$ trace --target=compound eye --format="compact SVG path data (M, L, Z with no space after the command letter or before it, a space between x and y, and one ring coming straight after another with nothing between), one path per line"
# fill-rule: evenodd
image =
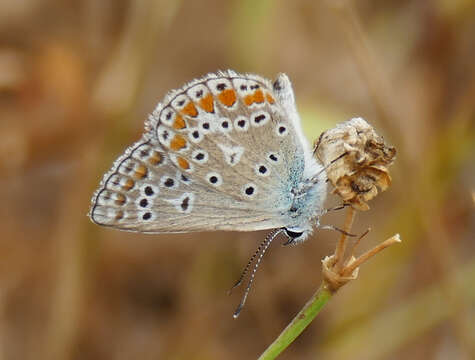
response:
M289 230L289 229L286 228L284 229L286 234L292 241L296 239L297 239L302 236L303 232L298 232Z

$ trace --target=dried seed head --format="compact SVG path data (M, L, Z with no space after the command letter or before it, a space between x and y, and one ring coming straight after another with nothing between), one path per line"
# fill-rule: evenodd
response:
M371 125L361 118L355 118L340 124L334 128L322 133L315 146L314 154L327 168L327 176L335 188L333 192L342 197L345 202L350 204L357 210L369 210L367 202L378 194L378 188L382 191L386 190L391 183L391 179L387 167L393 163L396 153L396 149L386 144L381 136L377 134ZM347 154L332 164L330 163L345 153Z

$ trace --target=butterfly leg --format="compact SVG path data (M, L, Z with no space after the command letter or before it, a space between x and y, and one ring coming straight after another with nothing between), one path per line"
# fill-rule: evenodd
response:
M322 225L324 226L320 226L319 229L328 230L332 230L337 231L347 236L354 237L358 236L355 234L351 234L341 229L331 225Z
M332 211L336 211L341 210L351 205L347 203L343 203L343 204L336 206L332 208L324 209L323 215L327 213Z

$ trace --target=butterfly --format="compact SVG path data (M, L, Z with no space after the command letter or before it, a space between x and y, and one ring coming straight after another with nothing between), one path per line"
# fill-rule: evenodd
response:
M219 230L248 231L275 229L266 239L265 250L275 236L283 231L292 245L304 241L319 224L320 217L324 214L323 203L327 194L325 169L315 159L302 131L291 82L285 74L279 74L273 82L256 75L239 73L229 70L209 74L167 94L148 118L142 138L127 149L114 163L110 171L105 174L99 187L93 196L89 216L94 223L122 230L150 233L174 233Z

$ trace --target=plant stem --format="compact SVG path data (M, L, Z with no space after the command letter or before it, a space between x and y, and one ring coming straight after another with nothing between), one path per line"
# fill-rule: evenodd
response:
M276 340L263 352L259 358L259 360L263 360L274 359L293 342L319 313L322 308L329 300L332 297L333 293L324 282L302 309L282 332Z
M347 276L353 273L355 269L378 253L393 244L401 242L399 233L379 244L377 246L360 256L354 261L343 269L343 275Z
M338 272L342 269L344 260L344 255L346 250L347 236L345 233L342 233L340 239L337 244L335 251L335 271ZM347 211L346 216L344 227L345 232L350 233L355 217L356 211L350 206Z

